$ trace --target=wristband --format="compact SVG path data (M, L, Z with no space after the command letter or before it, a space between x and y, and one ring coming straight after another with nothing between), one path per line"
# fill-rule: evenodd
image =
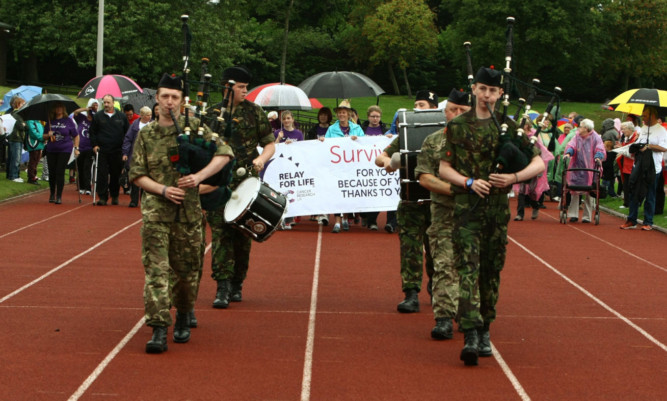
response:
M519 182L517 173L514 173L515 179L516 180L515 183L518 183Z
M79 150L79 147L74 147L74 150Z
M166 184L163 188L162 193L162 197L166 197L166 191L167 187Z
M468 178L465 183L465 188L471 190L472 185L474 181L474 179L472 178Z

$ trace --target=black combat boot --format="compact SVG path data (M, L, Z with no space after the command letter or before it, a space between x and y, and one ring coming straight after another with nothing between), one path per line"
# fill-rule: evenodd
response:
M397 310L402 313L412 313L419 312L419 303L418 292L413 289L405 290L405 298L402 302L397 305Z
M190 337L189 316L189 312L176 311L176 321L174 327L174 331L173 338L174 342L179 343L185 343L189 341Z
M231 284L231 290L230 301L233 302L241 302L242 300L242 292L243 282L232 281Z
M161 326L153 327L153 332L151 340L148 341L146 345L146 353L161 353L167 350L167 327Z
M438 318L434 320L436 320L436 324L431 332L431 336L433 339L440 340L453 339L453 326L452 319L446 318Z
M478 363L478 353L479 341L478 334L476 329L470 329L464 331L464 346L461 352L460 358L466 366L476 366Z
M213 303L213 308L225 309L229 307L230 298L231 284L229 280L218 280L217 283L217 288L216 297Z
M198 326L198 322L195 313L194 308L188 313L189 323L189 327L191 328L195 328Z
M479 340L479 348L478 352L480 357L489 357L493 355L490 340L489 326L485 326L482 328L477 329Z

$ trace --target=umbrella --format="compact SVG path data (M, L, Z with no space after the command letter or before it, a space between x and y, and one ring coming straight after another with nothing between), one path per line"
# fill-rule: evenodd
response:
M319 73L304 80L299 86L309 97L338 98L369 97L371 96L376 97L386 92L381 87L368 77L360 73L344 71L335 71Z
M291 110L310 110L313 108L321 108L322 104L316 99L309 99L305 92L299 87L287 84L275 83L269 83L254 88L246 95L246 99L255 103L266 109Z
M25 120L40 120L47 121L49 113L54 105L61 102L65 107L67 115L81 107L78 104L68 97L60 94L45 94L43 95L36 96L16 111Z
M641 115L645 106L652 106L660 108L667 107L667 91L650 88L641 88L637 89L632 89L624 92L607 103L614 108L614 110L636 115Z
M23 85L19 87L11 90L7 92L3 98L4 103L0 107L0 112L6 111L10 109L10 101L13 96L17 95L24 99L26 102L30 100L34 97L42 93L42 88L35 86Z
M152 109L154 104L156 103L155 96L157 91L154 89L144 88L142 93L138 92L130 94L121 98L121 102L123 105L127 104L131 104L134 108L135 112L139 113L140 108L146 106Z
M118 98L139 92L140 93L144 91L142 89L138 84L128 77L121 75L103 75L92 79L86 83L79 93L77 97L82 98L100 98L108 94Z

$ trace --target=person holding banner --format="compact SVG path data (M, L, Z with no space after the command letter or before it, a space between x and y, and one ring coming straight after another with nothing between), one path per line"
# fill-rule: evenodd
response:
M349 100L345 99L341 101L338 107L333 109L339 120L329 127L325 135L325 138L332 138L349 137L353 140L365 135L360 125L357 124L351 120L352 109ZM349 224L348 219L341 214L335 215L335 223L332 232L337 233L341 232L341 227L345 231L349 231Z
M439 178L440 151L446 139L445 137L446 127L430 135L424 140L421 151L417 157L417 165L415 169L415 175L419 180L419 184L431 192L430 200L431 223L426 232L430 245L431 254L433 258L432 295L432 307L436 324L431 331L431 337L436 340L453 339L453 321L456 317L458 306L458 276L454 263L454 253L452 243L452 238L454 227L454 199L450 183ZM448 97L444 112L447 121L451 121L457 116L470 110L470 100L469 93L452 89Z
M275 138L266 114L261 107L245 99L252 75L245 67L235 66L223 70L223 82L235 81L232 90L231 105L226 105L231 111L232 133L228 141L235 155L238 169L234 172L230 187L233 191L243 180L251 176L257 177L275 152ZM213 308L226 309L230 302L241 302L243 284L248 272L251 247L251 239L243 235L224 220L224 209L207 212L206 217L212 232L212 277L217 283L216 295L213 304ZM258 146L264 148L260 156ZM229 89L226 89L223 99L225 99Z
M402 313L418 313L420 308L418 295L421 289L423 274L423 268L424 254L426 259L426 269L429 280L429 292L430 294L431 279L433 272L433 260L431 256L429 241L426 232L431 223L430 207L428 203L409 202L401 200L398 205L397 214L401 258L400 263L400 269L402 284L402 289L405 295L404 300L397 305L397 310ZM428 90L421 90L416 93L414 110L438 109L438 97L436 93ZM378 167L382 167L390 173L397 169L391 165L391 157L399 151L399 137L397 136L385 150L376 158L375 163Z
M459 357L467 365L477 365L479 356L492 356L489 327L495 319L501 272L505 262L507 239L507 228L510 217L508 195L512 184L530 179L543 172L545 168L537 147L531 146L527 136L517 136L517 124L509 118L501 119L509 128L505 134L518 141L531 153L527 166L515 173L494 173L500 146L500 130L495 121L503 116L495 110L495 105L502 95L501 71L483 67L475 75L472 91L476 101L474 109L447 122L446 140L440 153L439 173L441 178L451 183L454 193L454 217L455 224L452 237L455 265L459 275L459 326L464 332L464 346Z
M49 203L62 204L62 194L64 186L64 175L72 153L75 157L79 155L79 138L75 123L67 114L64 104L60 103L56 103L51 110L49 114L49 120L46 125L44 138L47 144L45 148L50 178L49 183L50 190Z

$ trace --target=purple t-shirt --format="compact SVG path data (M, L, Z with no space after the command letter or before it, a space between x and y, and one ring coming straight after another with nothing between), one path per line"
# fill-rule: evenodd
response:
M84 113L80 113L72 118L77 125L77 131L80 137L79 142L79 147L81 152L86 151L92 150L92 147L89 136L89 130L91 123L87 117Z
M45 132L54 131L54 141L47 143L45 148L47 152L51 152L55 153L60 152L71 153L73 146L73 139L78 135L74 121L68 117L64 117L64 118L52 120L48 122L45 128Z
M384 135L384 133L381 126L379 125L375 127L368 126L365 131L365 135L368 136L373 136Z
M318 137L324 137L329 127L328 126L324 127L323 127L318 124L316 128L316 132Z
M283 137L280 141L280 144L281 143L285 142L288 138L294 141L302 141L304 138L303 134L300 130L296 129L290 131L283 129ZM280 129L274 131L274 137L277 138L280 131Z

